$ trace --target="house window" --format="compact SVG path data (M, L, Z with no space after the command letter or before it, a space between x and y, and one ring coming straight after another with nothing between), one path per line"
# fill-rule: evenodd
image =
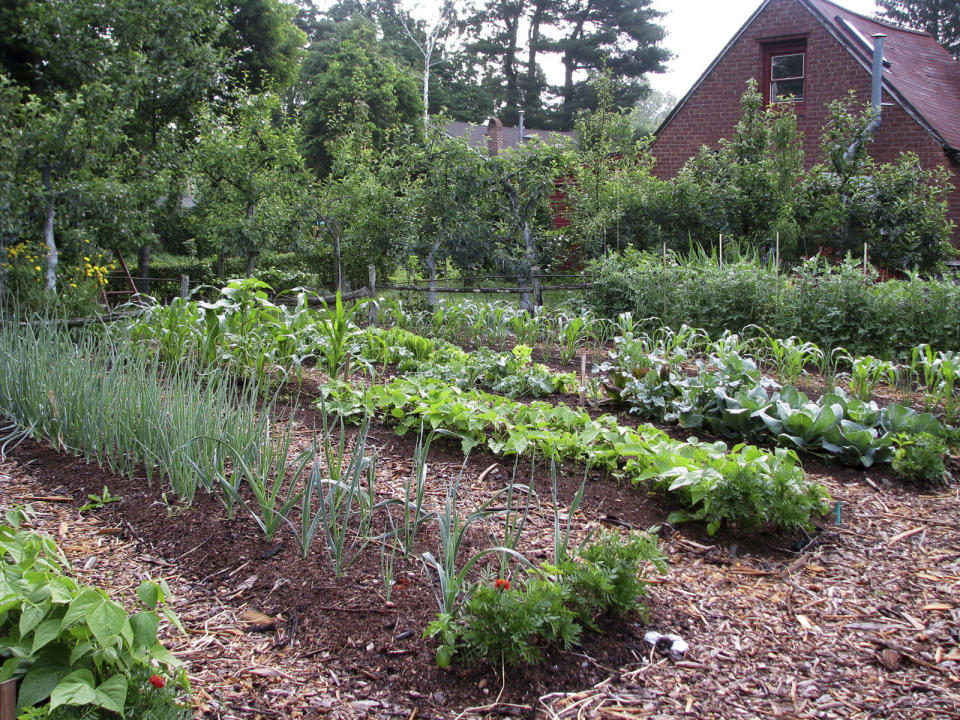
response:
M804 94L804 53L796 53L792 54L771 56L771 73L770 97L777 101L788 99L791 95L794 100L803 100Z
M789 43L779 43L764 46L763 61L763 91L766 103L791 101L800 102L804 100L806 76L806 41L793 41Z

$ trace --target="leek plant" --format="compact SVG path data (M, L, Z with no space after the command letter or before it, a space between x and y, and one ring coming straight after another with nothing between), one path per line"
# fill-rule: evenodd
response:
M61 450L80 453L86 461L133 478L145 470L148 482L163 479L178 497L189 503L199 487L210 490L225 469L227 453L217 449L225 445L243 449L262 441L252 420L256 415L256 383L251 383L241 389L231 377L215 371L201 378L189 364L176 367L161 362L147 347L87 329L74 338L62 326L35 322L18 328L9 324L0 329L0 413L38 439L45 439Z
M429 552L422 554L423 564L437 576L438 589L435 593L442 616L454 617L461 602L470 595L471 587L466 583L467 576L476 563L484 557L493 553L510 555L526 565L531 565L521 554L510 548L502 546L488 547L473 554L461 566L459 562L460 552L467 532L471 526L493 514L489 501L465 516L460 511L457 505L457 493L470 455L467 455L456 478L447 485L443 507L436 513L439 535L439 543L437 557Z
M309 455L313 457L313 465L302 494L299 529L287 520L296 537L302 558L306 559L316 536L321 531L325 549L336 575L339 579L369 541L371 518L374 511L383 505L375 504L375 459L366 454L370 418L364 417L353 448L348 458L343 418L340 418L340 433L336 444L332 441L325 404L322 408L322 435L319 439L314 435ZM354 528L354 517L359 519Z

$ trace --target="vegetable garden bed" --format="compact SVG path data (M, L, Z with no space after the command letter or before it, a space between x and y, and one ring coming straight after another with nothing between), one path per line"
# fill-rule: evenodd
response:
M530 347L500 337L497 353L477 347L474 352L398 330L360 332L340 306L318 318L301 307L282 312L241 286L214 305L175 307L140 324L133 336L157 344L167 363L155 364L117 338L83 341L72 360L28 363L49 372L39 384L7 360L6 404L21 426L122 475L113 474L29 439L8 454L5 506L33 503L32 522L57 536L81 576L122 594L146 575L167 577L187 619L187 638L167 635L171 648L190 664L197 713L215 717L447 717L487 715L729 717L731 706L746 715L784 717L916 717L960 712L956 590L960 571L955 488L904 484L888 461L922 437L956 439L933 418L895 404L880 407L839 394L805 400L767 381L731 337L697 346L629 335L622 317L607 388L623 405L606 414L576 406L602 397L597 380L583 388L572 360L585 343L576 337L549 369L532 363ZM953 355L927 351L922 402L951 412ZM296 379L263 393L281 357L294 360ZM647 641L647 632L680 635L690 648L679 655ZM330 381L333 374L347 376L351 360L382 383ZM709 433L760 440L762 447L724 445ZM500 317L493 328L509 320L517 336L537 331L521 319ZM101 560L93 545L126 558L118 567ZM850 469L815 458L810 452L866 468ZM481 389L548 400L509 400ZM660 525L659 549L642 531ZM307 356L312 332L327 340ZM223 367L247 380L223 381ZM360 428L337 424L336 412ZM172 362L190 356L197 368Z
M299 562L292 546L265 560L262 534L248 518L226 521L215 501L168 516L159 492L108 474L41 445L22 445L0 469L3 506L31 501L39 528L58 538L83 580L101 584L115 595L128 594L145 575L166 578L188 635L167 635L168 648L188 663L198 717L223 718L326 717L455 717L466 708L498 704L463 716L660 717L822 717L948 718L960 713L957 584L960 580L960 535L956 523L957 491L932 494L907 491L885 473L839 470L807 460L807 468L843 505L842 525L819 536L814 546L796 554L777 549L779 538L708 537L694 525L663 539L670 570L651 589L649 621L639 629L628 621L612 637L552 656L541 666L508 669L504 680L490 667L438 671L421 627L437 608L418 569L395 590L394 608L386 607L379 592L379 558L357 563L343 582ZM579 521L648 526L663 510L631 489L593 481L587 485ZM640 640L647 629L681 634L692 649L676 663L651 649ZM89 493L100 493L104 485L124 500L95 512L77 513ZM409 459L386 429L380 436L398 474L408 469ZM32 501L30 497L72 497L73 503ZM580 482L566 477L564 495L569 497ZM434 462L459 464L453 453Z

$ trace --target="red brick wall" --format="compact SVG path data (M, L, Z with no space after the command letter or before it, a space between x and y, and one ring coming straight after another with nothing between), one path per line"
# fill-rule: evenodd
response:
M798 0L772 0L691 96L658 137L652 149L656 162L654 173L661 178L673 177L691 156L695 156L702 145L716 147L721 138L730 138L741 115L740 98L750 77L759 80L762 67L762 43L784 38L806 37L805 100L795 104L800 129L804 134L805 167L809 167L823 159L819 144L820 131L827 119L826 104L853 89L861 100L870 100L871 76ZM883 162L895 160L900 152L909 150L917 154L924 170L940 164L952 172L955 189L949 197L949 215L955 224L954 241L960 240L960 166L948 160L941 145L897 104L887 106L893 99L884 92L883 118L869 150L872 157Z

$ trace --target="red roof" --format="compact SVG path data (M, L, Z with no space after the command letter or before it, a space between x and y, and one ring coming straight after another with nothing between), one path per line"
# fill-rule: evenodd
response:
M884 57L884 86L915 119L951 148L960 148L960 63L929 34L899 27L851 12L827 0L802 0L838 39L869 69L872 51L872 34L885 33Z

